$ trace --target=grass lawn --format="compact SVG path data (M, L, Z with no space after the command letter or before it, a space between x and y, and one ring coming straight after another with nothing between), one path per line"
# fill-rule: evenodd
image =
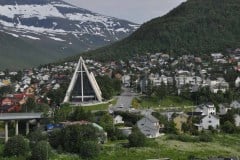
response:
M100 155L95 159L100 160L142 160L151 159L166 158L170 158L173 160L186 160L190 157L194 156L202 159L206 159L210 157L218 157L220 156L225 157L229 157L236 156L240 157L240 135L234 135L215 134L213 137L213 142L183 142L175 140L171 140L167 139L167 136L163 136L155 139L150 139L146 147L134 148L127 148L123 146L128 143L127 140L119 141L109 142L103 145ZM55 153L48 159L53 160L80 160L79 155L67 154L59 154ZM3 144L1 142L0 147L0 159L7 160L24 160L24 158L13 157L11 158L3 158L2 155Z
M194 156L200 158L206 159L210 157L226 156L240 156L240 135L225 135L219 134L221 135L214 135L214 141L209 143L203 142L184 142L173 140L168 140L165 136L158 138L154 140L150 140L150 144L148 144L148 147L138 148L126 148L122 147L122 142L117 142L109 146L105 146L103 151L98 159L103 160L112 160L110 159L119 160L140 160L153 159L164 158L168 157L174 160L187 160L189 156Z
M103 110L107 110L110 104L115 105L117 103L117 99L113 99L113 100L105 104L101 104L89 106L83 106L82 108L87 111L92 111ZM61 110L64 112L69 113L73 111L77 108L81 106L74 106L68 105L64 105L62 108L61 106Z
M168 96L161 100L159 98L155 97L149 97L151 98L145 97L141 97L140 104L141 107L144 108L152 108L164 110L169 109L186 109L191 108L192 105L193 107L193 102L182 98L177 96Z
M111 105L115 105L117 103L117 99L116 98L111 101L105 104L101 104L89 106L84 106L83 109L87 111L92 111L103 110L107 110L110 104Z

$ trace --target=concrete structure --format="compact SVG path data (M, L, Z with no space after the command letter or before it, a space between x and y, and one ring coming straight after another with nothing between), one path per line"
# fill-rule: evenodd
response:
M37 127L41 127L40 126L39 120L43 118L43 113L1 113L0 116L0 121L4 121L5 123L5 142L9 141L8 140L8 124L9 122L14 120L15 122L15 135L18 135L19 134L19 130L18 123L20 120L27 120L26 125L26 134L30 133L29 132L29 120L31 120L36 119L37 121Z
M123 134L124 135L128 137L132 132L132 127L121 127L119 128L118 128Z
M85 63L81 56L80 58L76 68L69 86L64 99L63 103L67 103L71 102L76 103L85 103L95 101L102 102L102 95L101 91L93 74L94 73L89 73L89 72Z

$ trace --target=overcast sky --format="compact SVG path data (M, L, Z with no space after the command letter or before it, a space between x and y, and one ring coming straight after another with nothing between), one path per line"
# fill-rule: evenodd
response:
M67 2L92 11L106 15L115 17L127 20L138 23L140 24L150 20L150 19L161 16L165 14L186 0L64 0Z

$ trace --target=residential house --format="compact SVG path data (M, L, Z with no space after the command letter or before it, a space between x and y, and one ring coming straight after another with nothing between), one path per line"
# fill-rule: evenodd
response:
M161 127L163 127L163 125L160 126L159 122L160 121L153 116L151 115L145 115L144 117L137 122L137 125L139 129L146 137L151 138L155 138L160 136L160 133L159 132Z
M9 105L10 106L14 104L13 99L11 98L7 98L9 97L2 99L2 103L1 104L2 106Z
M231 108L229 104L225 103L221 103L220 105L219 103L219 110L218 114L220 115L224 115L227 114L228 110L232 109Z
M235 124L237 127L240 127L240 115L239 114L235 114L234 116Z
M21 109L22 108L18 105L4 105L0 107L0 113L15 112L19 112Z
M0 76L5 76L5 73L2 71L0 71Z
M199 124L195 124L195 126L197 126L199 131L204 130L206 130L210 128L211 126L213 129L217 129L220 125L220 120L217 116L213 115L210 114L210 115L203 116L201 119Z
M130 75L125 75L123 76L122 77L122 82L125 87L130 87L131 79Z
M240 101L238 100L233 100L235 101L231 102L230 107L233 108L237 109L240 108Z
M49 75L44 75L43 77L42 75L42 80L45 81L49 81L50 77Z
M211 55L213 59L218 59L223 58L223 54L221 53L212 53Z
M216 109L213 103L205 103L207 104L202 104L197 106L195 110L195 112L202 112L204 116L205 115L216 115Z
M25 90L25 94L28 95L34 95L35 90L34 87L31 86L31 87L26 88Z
M235 87L240 87L240 77L237 77L235 81Z
M114 124L123 124L124 123L123 118L121 115L118 115L114 117L113 120Z
M221 77L220 77L215 80L210 80L209 79L208 84L210 87L210 91L213 93L217 93L218 91L222 91L224 94L229 88L229 83L225 81L225 79Z
M56 83L58 84L56 84L53 86L53 90L56 90L60 88L60 84Z
M175 126L177 130L181 133L183 132L182 129L182 127L183 123L187 123L188 119L189 116L187 114L183 113L182 113L178 115L174 118L173 117L173 122L174 122L176 126Z

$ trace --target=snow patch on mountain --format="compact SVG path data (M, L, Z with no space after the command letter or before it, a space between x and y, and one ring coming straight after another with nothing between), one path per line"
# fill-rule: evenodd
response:
M50 33L54 33L66 35L66 31L65 31L61 29L52 29L40 27L29 26L18 24L17 25L12 23L0 20L0 24L4 25L4 28L9 28L7 29L15 31L16 29L21 30L28 31L32 31L40 33L48 32Z
M18 35L13 33L5 32L6 33L13 36L14 37L18 38L20 36Z
M7 5L1 6L0 4L0 11L1 11L0 15L5 16L9 18L13 18L16 16L23 18L27 18L36 17L40 19L45 19L48 17L55 17L64 18L64 16L59 12L57 8L50 4L46 5L13 5Z
M52 6L58 7L71 8L77 8L77 7L67 4L55 3L51 3L54 5Z
M73 20L83 22L81 23L88 22L100 22L98 23L106 22L104 23L108 22L108 18L103 16L97 15L99 16L97 16L90 14L74 13L69 13L64 15L70 20Z
M115 30L118 32L125 32L125 33L129 32L129 30L124 28L119 28Z
M35 40L40 40L40 38L35 37L28 35L21 35L21 37L23 37Z
M60 42L66 41L60 38L54 37L49 37L49 38L54 40L57 41L62 41Z

